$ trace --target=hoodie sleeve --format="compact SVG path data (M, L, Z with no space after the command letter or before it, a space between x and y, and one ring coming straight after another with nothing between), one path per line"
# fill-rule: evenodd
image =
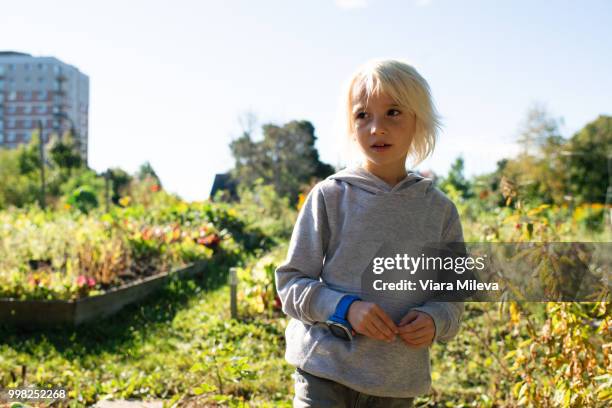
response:
M428 301L421 306L413 309L424 312L431 316L435 325L435 332L433 341L445 343L451 340L458 333L462 316L465 308L464 302L436 301ZM462 228L457 210L454 204L452 204L450 219L447 223L441 238L441 242L464 242Z
M339 301L346 294L328 288L320 279L324 258L329 240L330 232L323 193L319 182L309 193L298 215L292 234L286 259L275 271L275 283L282 305L282 309L284 313L307 324L326 321L334 312Z

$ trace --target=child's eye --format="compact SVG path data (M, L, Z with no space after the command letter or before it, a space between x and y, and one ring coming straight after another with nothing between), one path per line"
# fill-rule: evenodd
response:
M357 119L364 119L366 116L366 112L358 112L355 117Z
M390 110L386 113L390 116L397 116L402 113L399 110L395 109L388 109Z

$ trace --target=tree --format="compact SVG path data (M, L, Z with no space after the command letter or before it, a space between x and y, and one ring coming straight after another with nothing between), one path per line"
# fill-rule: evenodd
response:
M464 176L464 158L460 155L452 164L448 174L440 183L440 188L446 192L449 192L450 188L452 188L460 193L464 199L470 198L473 196L471 184Z
M6 208L12 205L19 207L37 201L40 195L40 184L38 174L33 172L23 175L21 171L20 151L16 149L6 149L0 148L0 180L3 180L0 184L0 209Z
M114 204L119 204L119 200L126 192L132 180L132 176L124 170L118 167L107 170L110 172L110 181L112 189L111 200ZM100 176L104 176L102 173Z
M517 142L523 148L517 157L506 161L502 175L516 183L526 201L545 203L563 203L566 192L566 167L561 154L565 145L566 141L560 134L559 128L563 120L553 118L542 105L536 104L531 107L523 124Z
M142 164L136 174L136 178L140 181L142 181L148 178L150 178L154 179L159 187L160 189L162 186L161 181L148 160L146 162Z
M82 167L84 163L73 135L71 132L66 132L63 138L53 142L50 148L50 154L52 162L67 172L68 178L71 174L73 169Z
M333 167L320 161L315 145L316 137L314 133L314 127L309 121L292 121L282 126L267 124L263 126L263 140L256 142L252 140L250 131L244 131L241 137L231 142L230 148L235 160L235 167L231 172L232 177L247 186L254 186L257 179L262 178L265 183L272 184L279 195L289 197L292 204L296 203L302 184L309 183L311 178L322 178L326 177L334 172Z
M17 153L19 166L19 174L27 174L40 171L40 163L41 165L40 156L40 139L37 132L33 132L32 138L29 143L20 145L17 149Z
M522 148L522 155L537 155L541 149L547 142L551 138L555 139L560 137L559 127L563 122L563 118L552 118L546 108L542 103L533 103L527 112L526 117L520 128L517 142Z
M568 170L569 190L579 202L596 202L601 203L606 202L606 194L611 182L612 150L612 116L600 115L597 119L589 123L572 137L569 142L565 153L568 164Z

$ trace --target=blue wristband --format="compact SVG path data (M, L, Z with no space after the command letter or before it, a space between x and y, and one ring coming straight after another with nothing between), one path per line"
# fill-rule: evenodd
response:
M342 323L347 323L348 325L347 316L348 310L354 301L361 300L359 297L351 295L345 295L339 302L334 313L331 317L330 320Z

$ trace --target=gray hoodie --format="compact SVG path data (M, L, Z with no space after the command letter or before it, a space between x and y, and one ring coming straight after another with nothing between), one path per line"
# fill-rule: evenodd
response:
M420 301L403 292L375 292L364 287L368 275L367 268L382 246L396 244L396 248L418 251L419 245L428 242L463 242L462 230L456 206L429 180L411 172L392 188L384 181L361 167L354 167L340 171L317 184L308 195L299 213L290 242L287 257L275 272L276 284L283 310L291 318L285 333L287 345L285 357L289 363L317 376L333 380L360 392L376 396L402 398L428 393L431 385L429 348L411 349L397 336L391 344L358 334L351 342L333 336L324 323L334 312L339 301L346 294L358 295L362 300L376 303L397 323L413 308L431 315L436 328L434 341L445 342L457 335L464 307L463 302Z

